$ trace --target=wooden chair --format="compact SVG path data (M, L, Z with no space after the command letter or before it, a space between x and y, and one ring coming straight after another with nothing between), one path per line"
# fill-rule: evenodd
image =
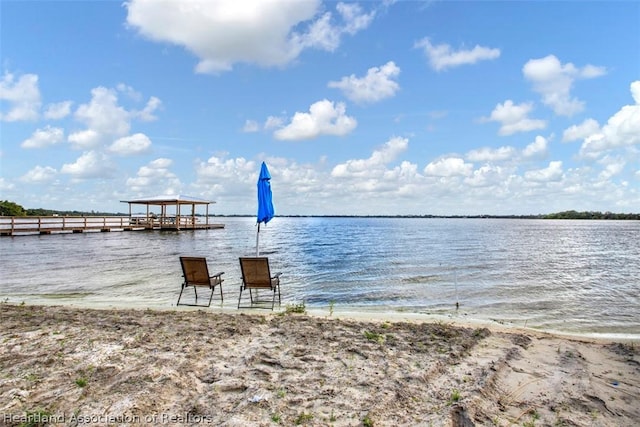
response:
M250 306L242 308L269 308L269 301L271 305L271 310L274 310L276 293L277 291L279 305L281 304L280 283L280 279L281 273L277 273L272 276L270 270L268 258L264 257L239 257L242 276L242 284L240 288L240 293L238 301L238 308L241 308L241 301L243 291L248 290L250 299ZM271 293L271 301L267 300L259 300L258 291L267 291Z
M195 304L182 303L182 305L199 306L210 306L216 285L220 287L220 292L221 302L223 301L222 280L223 271L214 275L209 274L206 258L202 257L180 257L184 280L181 289L177 304L175 305L181 305L180 302L184 289L191 286L194 290L195 296ZM197 287L208 288L211 292L208 304L198 304Z

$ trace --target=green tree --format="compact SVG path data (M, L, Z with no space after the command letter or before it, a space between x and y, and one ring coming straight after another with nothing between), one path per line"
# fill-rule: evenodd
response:
M0 216L25 216L26 212L22 206L10 201L4 200L6 201L0 201Z

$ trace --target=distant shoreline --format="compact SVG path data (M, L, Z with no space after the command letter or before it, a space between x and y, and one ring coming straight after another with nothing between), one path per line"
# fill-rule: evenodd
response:
M528 214L524 215L508 214L474 214L452 215L416 214L388 215L384 214L364 215L324 214L297 215L293 214L276 216L294 218L421 218L468 219L561 219L610 220L640 220L640 213L615 213L611 212L566 210L558 212L545 214ZM126 216L144 214L140 212L134 213L122 213L68 210L57 210L41 208L25 208L13 202L6 200L0 202L0 215L9 217L16 216ZM217 214L209 213L205 215L192 212L192 215L199 217L255 217L255 214ZM146 215L150 215L147 207Z
M526 220L581 220L590 221L627 220L636 221L640 220L640 214L631 214L624 217L599 218L565 217L553 217L549 215L319 215L312 214L308 215L276 215L280 218L334 218L338 219L342 218L367 219L503 219ZM105 213L101 214L91 213L77 213L75 214L29 215L26 216L64 216L99 217L111 217L130 216L124 213ZM245 214L209 214L208 217L213 218L255 218L255 215ZM194 217L205 217L208 215L199 214L195 214Z
M277 215L278 217L289 218L362 218L419 219L564 219L587 220L640 220L640 214L612 214L610 213L598 215L594 215L590 217L584 216L565 216L553 213L555 214L521 215ZM255 215L233 214L211 214L210 217L233 217L237 218L246 217L255 217Z
M470 215L433 215L429 214L417 215L328 215L319 214L299 215L276 215L282 218L365 218L414 219L525 219L556 220L560 219L573 220L640 220L640 213L581 212L573 211L562 212L547 214L525 215L490 215L486 214ZM81 216L92 217L115 216L129 216L128 213L89 212L67 211L45 211L38 209L38 213L29 212L26 216ZM255 218L254 214L209 214L208 217L215 218ZM196 213L195 217L206 217L206 215Z

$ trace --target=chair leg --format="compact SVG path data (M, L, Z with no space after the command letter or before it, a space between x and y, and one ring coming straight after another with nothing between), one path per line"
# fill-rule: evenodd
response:
M240 308L242 292L243 292L243 287L241 284L240 289L240 290L238 302L238 308L237 306L238 310Z
M220 288L221 304L224 301L223 296L222 283L219 284Z
M208 304L198 304L197 286L193 286L194 290L195 300L194 304L187 303L182 305L194 306L205 307L210 307L212 302L215 291L215 286L210 288L210 295L209 299ZM184 291L188 287L186 284L182 284L182 285L176 306L181 305L180 301ZM221 290L221 299L222 297L222 288ZM240 305L240 300L239 303Z
M281 306L281 299L280 286L278 282L277 289L278 287L278 292L279 306Z
M215 289L215 287L211 289L210 297L209 302L207 306L210 307L212 300Z
M180 301L183 291L185 287L184 284L181 287L181 289L178 300L176 304L176 306L180 305Z

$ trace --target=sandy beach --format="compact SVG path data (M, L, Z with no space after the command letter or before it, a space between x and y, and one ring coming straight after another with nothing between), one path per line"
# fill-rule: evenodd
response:
M445 322L370 320L257 311L220 314L214 310L108 310L52 306L16 305L0 303L0 425L161 425L165 424L247 426L296 425L327 426L633 426L640 424L640 343L607 341L554 335L541 332L455 325Z

